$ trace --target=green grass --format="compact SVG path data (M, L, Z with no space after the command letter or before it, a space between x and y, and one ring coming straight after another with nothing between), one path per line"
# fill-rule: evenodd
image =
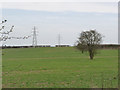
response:
M108 88L117 88L118 86L118 77L117 79L118 72L118 50L110 50L108 49L104 50L100 50L93 60L90 60L89 57L88 52L83 54L79 51L72 47L68 47L64 48L28 48L8 49L3 49L3 75L3 88L15 88L13 87L20 88L101 88L103 83L103 87Z

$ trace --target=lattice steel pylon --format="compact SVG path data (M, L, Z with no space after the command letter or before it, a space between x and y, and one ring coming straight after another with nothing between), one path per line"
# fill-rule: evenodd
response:
M37 45L37 38L36 27L34 25L33 32L33 44L32 42L33 47L36 47Z
M61 37L59 33L58 38L58 44L60 47L61 43Z

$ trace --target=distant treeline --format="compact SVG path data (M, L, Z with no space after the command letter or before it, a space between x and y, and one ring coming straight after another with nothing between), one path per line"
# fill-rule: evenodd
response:
M116 49L120 48L120 45L114 44L103 44L98 46L100 47L98 48L103 49Z
M120 48L120 45L114 44L103 44L98 46L100 47L98 48L103 49L116 49ZM5 48L32 48L34 46L2 46L3 50ZM37 47L35 48L40 47L53 47L50 45L39 45L34 47ZM69 45L55 45L55 47L72 47Z
M3 50L5 48L31 48L35 46L3 46L2 46ZM38 48L36 47L53 47L50 45L38 45L34 47ZM70 45L55 45L55 47L70 47Z

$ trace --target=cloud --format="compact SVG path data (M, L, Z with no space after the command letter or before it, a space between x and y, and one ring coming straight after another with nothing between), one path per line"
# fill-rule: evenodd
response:
M106 13L117 13L118 10L116 9L118 8L117 5L117 1L116 3L110 2L107 3L103 2L98 3L97 1L97 3L91 2L90 3L86 2L22 2L24 3L20 2L12 2L8 3L4 3L2 4L2 8L12 9L16 9L31 10L42 11L57 12L71 11L80 12L91 12Z

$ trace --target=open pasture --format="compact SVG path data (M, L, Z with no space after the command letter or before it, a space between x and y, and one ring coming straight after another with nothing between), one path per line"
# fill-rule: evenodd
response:
M118 84L118 77L117 79L118 71L118 50L113 49L109 49L99 50L97 55L95 56L94 60L90 60L89 57L88 52L83 54L79 51L72 47L44 47L42 48L29 48L7 49L3 49L3 53L2 66L3 71L2 75L3 79L3 88L99 88L103 87L108 88L114 87L112 88L117 88Z

